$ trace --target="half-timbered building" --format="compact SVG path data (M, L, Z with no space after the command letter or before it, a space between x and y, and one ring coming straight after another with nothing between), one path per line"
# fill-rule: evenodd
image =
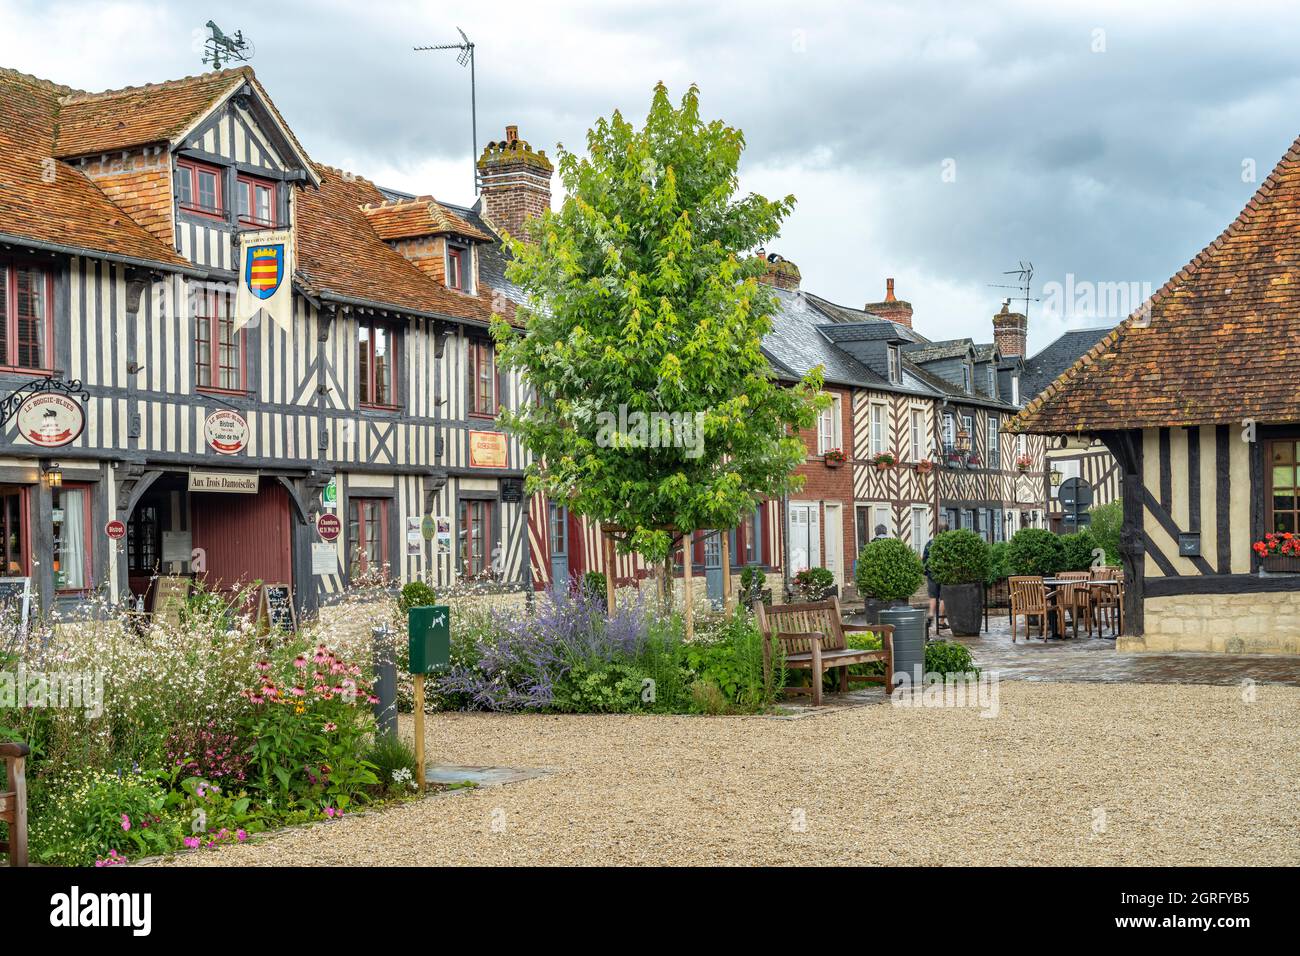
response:
M250 68L239 68L159 84L93 94L0 69L0 387L6 393L55 390L83 408L84 430L54 447L11 415L0 438L0 489L8 576L32 578L45 606L98 592L150 606L159 579L195 577L221 589L252 580L289 584L300 608L309 608L367 571L447 583L456 578L522 589L528 573L523 449L493 424L498 408L525 400L518 376L498 371L487 329L492 315L514 313L496 234L549 204L550 162L511 132L479 158L483 200L473 211L398 193L310 158ZM235 291L244 257L277 230L288 232L290 273L273 277L291 287L291 306L283 320L235 314Z
M1300 358L1300 299L1295 288L1295 263L1300 260L1300 142L1296 141L1228 228L1164 285L1138 311L1100 341L1025 408L1013 426L1024 432L1090 437L1102 440L1122 469L1123 526L1121 549L1126 578L1123 649L1300 653L1300 563L1281 549L1300 529L1300 392L1294 384L1294 365ZM1278 548L1268 548L1268 534L1277 535Z

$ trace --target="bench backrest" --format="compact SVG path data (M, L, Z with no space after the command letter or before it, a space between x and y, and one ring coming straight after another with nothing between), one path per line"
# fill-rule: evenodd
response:
M756 620L760 631L769 637L781 634L818 632L826 636L821 643L822 650L838 650L846 647L838 598L833 597L825 601L778 605L766 608L760 603L756 605ZM794 653L811 650L809 641L785 642L785 651Z

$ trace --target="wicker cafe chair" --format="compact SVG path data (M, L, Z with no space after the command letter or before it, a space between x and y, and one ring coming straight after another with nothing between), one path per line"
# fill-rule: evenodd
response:
M1011 576L1009 582L1011 597L1010 612L1012 640L1014 644L1017 634L1017 617L1025 616L1025 636L1028 641L1031 617L1038 617L1040 636L1045 642L1047 638L1047 622L1049 614L1057 614L1059 619L1060 609L1049 601L1042 577L1028 576Z

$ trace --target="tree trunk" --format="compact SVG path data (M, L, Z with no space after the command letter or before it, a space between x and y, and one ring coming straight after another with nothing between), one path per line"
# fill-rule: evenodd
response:
M616 600L615 573L613 541L612 536L607 534L603 536L605 557L607 616L612 617L614 613Z
M723 599L723 614L729 613L731 609L731 597L732 593L730 568L731 564L730 553L729 532L720 529L721 543L722 585Z

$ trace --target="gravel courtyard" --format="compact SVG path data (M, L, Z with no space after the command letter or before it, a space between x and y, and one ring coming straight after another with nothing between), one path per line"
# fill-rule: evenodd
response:
M176 857L175 865L722 864L1300 864L1300 819L1295 810L1300 781L1300 688L1260 684L1249 703L1236 686L1041 683L1004 681L997 718L981 718L979 709L900 709L881 703L831 710L797 719L457 714L431 715L426 729L431 763L552 768L553 774L509 785L445 794L393 809L285 832L254 843Z

